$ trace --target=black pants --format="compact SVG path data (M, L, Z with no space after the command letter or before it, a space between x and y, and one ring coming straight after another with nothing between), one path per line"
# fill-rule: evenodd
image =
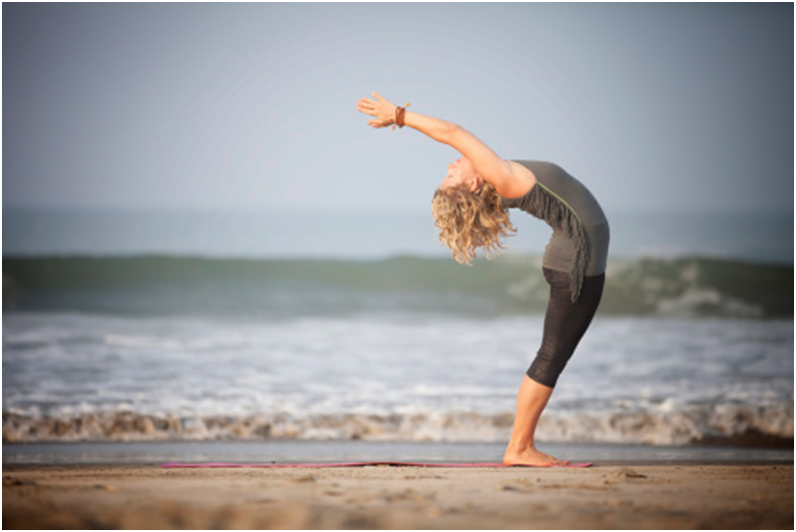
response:
M571 303L570 290L570 277L568 273L543 268L544 276L550 287L550 297L545 317L542 345L527 373L530 378L543 385L553 388L566 365L591 322L601 300L605 279L605 273L595 276L585 277L579 298L575 303Z

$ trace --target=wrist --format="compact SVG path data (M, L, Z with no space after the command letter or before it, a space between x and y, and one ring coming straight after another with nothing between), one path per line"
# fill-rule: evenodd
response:
M395 113L395 117L394 121L396 125L400 128L404 127L405 124L404 119L405 115L405 111L406 111L404 107L397 107Z
M393 123L400 128L404 127L405 123L406 108L411 104L407 103L404 107L396 106L394 113Z

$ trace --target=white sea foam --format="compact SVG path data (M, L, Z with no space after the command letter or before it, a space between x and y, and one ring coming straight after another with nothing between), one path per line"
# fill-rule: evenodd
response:
M504 441L510 432L517 387L541 340L543 317L518 316L486 320L425 315L385 315L267 321L258 318L218 320L184 317L132 318L60 313L21 313L4 315L3 346L3 436L5 441L260 438L350 439L432 441ZM608 318L598 315L565 371L538 431L541 440L559 441L662 444L684 444L708 439L793 438L793 322L739 319Z

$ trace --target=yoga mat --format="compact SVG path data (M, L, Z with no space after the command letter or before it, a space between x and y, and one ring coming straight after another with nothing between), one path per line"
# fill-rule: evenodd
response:
M350 462L328 463L233 463L219 462L189 463L171 462L160 465L164 468L323 468L346 467L387 466L438 467L479 468L533 467L558 467L579 468L590 467L594 463L573 463L562 465L536 466L507 466L502 463L433 463L386 461L374 461L370 462Z

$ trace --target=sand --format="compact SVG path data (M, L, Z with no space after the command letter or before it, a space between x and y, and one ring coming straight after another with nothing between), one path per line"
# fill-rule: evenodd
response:
M686 528L794 529L794 465L627 464L601 465L586 469L545 468L470 469L397 467L317 469L163 469L155 465L3 466L3 529L26 528L142 528L385 529L481 529Z

